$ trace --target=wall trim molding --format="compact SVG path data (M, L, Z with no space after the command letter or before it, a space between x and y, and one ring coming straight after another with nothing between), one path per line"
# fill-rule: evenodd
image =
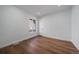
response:
M9 46L18 44L22 41L27 40L38 36L40 35L35 35L28 37L24 38L21 40L17 40L7 44L0 48L1 49Z
M1 48L0 49L1 49L11 46L16 45L25 40L33 39L33 38L41 36L49 39L54 39L65 42L72 43L77 49L79 52L79 49L73 41L63 40L59 38L46 36L44 35L33 35L35 36L31 36L27 38L21 40L17 40L15 43L15 41L8 44Z
M71 41L77 50L79 51L79 49L76 43L72 40Z
M42 36L50 38L53 38L64 41L70 41L71 43L71 40L62 40L66 38L62 38L54 36L51 37L51 36L39 34Z

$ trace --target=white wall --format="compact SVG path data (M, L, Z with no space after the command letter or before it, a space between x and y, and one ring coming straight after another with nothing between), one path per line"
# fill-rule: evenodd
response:
M59 39L66 40L70 41L71 37L71 10L70 9L68 10L62 11L55 13L51 15L49 15L40 19L40 33L41 35L53 38L58 38Z
M72 41L77 48L79 49L79 6L74 6L72 9Z
M33 36L38 35L35 33L31 33L29 32L28 21L29 18L34 18L34 17L28 14L27 14L19 9L13 6L0 6L0 48L4 47L13 43L26 39Z

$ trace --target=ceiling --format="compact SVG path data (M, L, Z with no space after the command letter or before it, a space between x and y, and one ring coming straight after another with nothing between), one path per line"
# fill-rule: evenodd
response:
M70 9L72 6L70 5L63 5L59 6L55 5L15 5L15 7L19 8L27 13L28 13L36 17L39 17L44 16L48 14L58 12L58 11Z

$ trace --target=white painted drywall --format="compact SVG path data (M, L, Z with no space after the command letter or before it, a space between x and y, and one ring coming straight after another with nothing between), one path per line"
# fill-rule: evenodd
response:
M74 44L78 49L79 51L79 6L73 6L72 11L72 41Z
M2 38L2 34L3 36L2 31L2 27L3 29L2 22L2 12L0 12L0 41ZM2 11L1 8L0 11Z
M70 41L71 37L71 9L63 11L62 11L55 13L51 15L49 15L40 19L40 25L39 23L40 27L40 33L41 35L53 38L56 38L64 40Z
M4 47L13 43L26 39L31 37L37 35L37 33L31 33L29 32L28 21L29 18L34 18L32 19L36 18L28 14L13 6L0 6L0 48Z

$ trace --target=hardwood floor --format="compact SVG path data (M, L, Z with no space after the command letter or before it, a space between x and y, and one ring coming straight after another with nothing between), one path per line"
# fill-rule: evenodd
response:
M14 45L11 45L7 47L0 49L0 53L3 54L68 54L79 53L79 52L74 46L71 42L68 42L60 40L48 38L42 36L39 36L26 40L23 41L18 44Z

